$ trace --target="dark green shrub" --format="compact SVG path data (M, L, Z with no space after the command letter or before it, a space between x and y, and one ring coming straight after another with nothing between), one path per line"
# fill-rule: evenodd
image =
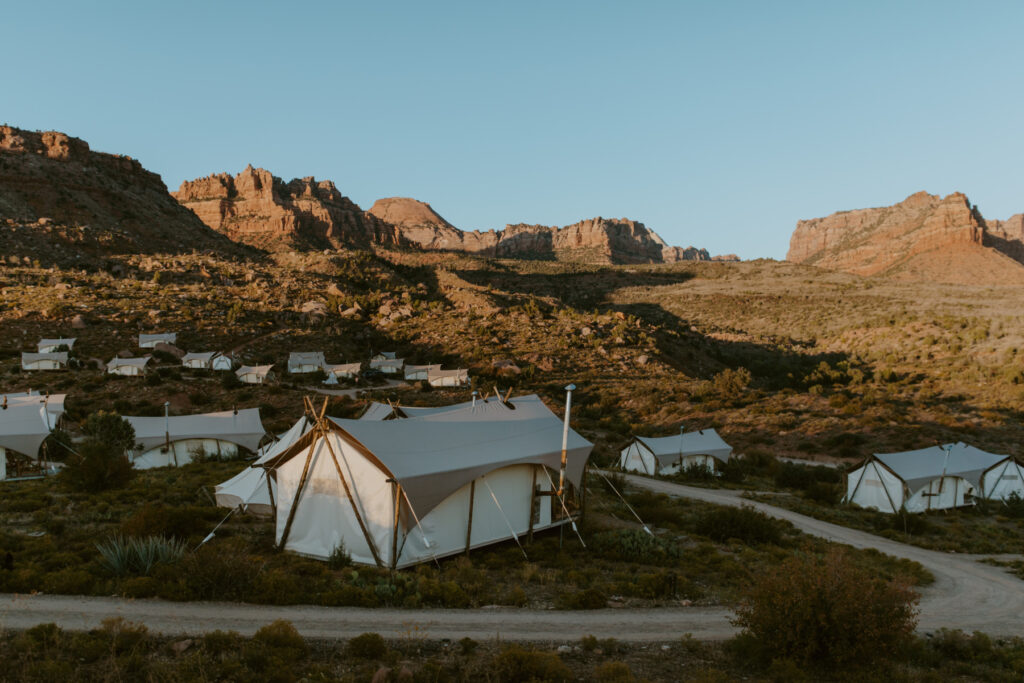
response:
M681 549L674 543L652 535L640 529L620 529L598 533L593 536L591 548L606 557L623 561L656 564L678 559L682 554Z
M174 596L183 599L220 600L244 600L249 594L256 576L261 571L262 565L250 557L244 543L234 538L211 541L184 558L180 565L180 580L185 594Z
M572 681L574 677L569 669L556 654L524 649L515 645L508 647L493 659L490 668L500 683L564 682Z
M68 457L60 476L72 488L83 491L94 492L123 487L130 480L134 473L132 464L122 450L117 446L91 436L79 445L76 453Z
M382 636L376 633L364 633L349 640L345 648L345 653L349 656L362 659L375 660L381 659L388 653L388 647Z
M834 505L839 501L841 494L841 489L838 485L822 482L814 482L808 486L804 492L804 496L810 500L825 505Z
M744 629L744 635L763 664L778 658L791 659L799 664L819 666L823 668L864 664L901 653L911 640L916 623L915 604L919 597L905 586L886 582L852 563L843 550L835 549L823 558L794 557L768 571L746 590L733 622Z
M745 505L741 507L717 507L699 516L695 528L696 533L720 542L736 539L748 544L780 543L782 539L781 524L754 508Z
M637 680L628 666L625 662L617 661L609 661L598 666L594 669L591 680L601 683L633 683Z
M602 592L595 588L588 588L583 590L572 593L561 593L556 599L556 606L561 609L574 610L578 610L601 609L607 606L607 596Z
M205 536L210 529L209 513L211 509L191 506L177 507L169 507L158 504L149 503L136 511L121 524L121 533L127 536L139 538L148 536L171 537L184 540L198 536Z
M305 640L299 633L292 623L286 620L277 620L259 629L252 637L256 643L264 647L273 649L279 652L288 651L287 659L296 660L305 657L308 653L308 646Z
M333 570L338 570L352 565L352 561L343 541L340 541L338 546L335 547L328 558L328 567Z

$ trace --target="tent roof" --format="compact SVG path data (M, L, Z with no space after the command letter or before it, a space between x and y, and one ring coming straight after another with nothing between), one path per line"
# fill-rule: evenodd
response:
M361 368L361 363L355 362L357 363L339 364L328 364L324 366L326 372L331 373L348 372L346 373L358 372Z
M0 394L0 406L6 399L7 406L40 405L45 405L51 416L51 424L55 424L56 420L65 412L64 404L66 399L66 394L51 394L47 396L36 392L26 392L22 393Z
M272 365L264 365L262 366L243 366L236 370L236 375L254 374L264 376L268 374L274 366Z
M259 415L259 409L244 409L237 412L231 411L181 416L160 417L124 417L135 429L136 441L145 450L159 446L165 442L165 433L169 433L171 441L208 438L227 441L255 451L265 433Z
M310 364L325 365L325 360L323 352L290 352L288 361L289 365L296 364L302 365Z
M393 360L397 358L397 352L393 351L381 351L374 355L374 358L379 357L382 359L388 359Z
M197 360L205 362L210 362L219 352L191 352L185 354L182 358L182 362L193 360Z
M42 339L39 341L37 346L54 346L67 345L70 349L74 344L77 338L56 338L54 339Z
M447 370L435 369L428 370L428 379L444 377L449 377L468 378L468 369L451 369Z
M877 454L873 456L901 478L912 492L916 491L932 480L942 476L943 472L948 476L961 477L976 487L980 487L980 480L983 473L998 463L1006 460L1009 456L989 453L964 443L959 442L954 444L938 445L922 449L897 453Z
M120 358L116 357L107 363L107 368L113 368L129 366L134 366L144 368L150 359L150 356L146 356L137 358Z
M560 466L562 420L547 409L536 395L514 400L515 410L496 402L439 413L414 419L387 421L329 419L333 428L347 436L384 470L400 483L416 513L422 517L458 489L479 477L500 468L517 464L541 464L557 471ZM584 468L593 445L570 428L568 435L566 476L576 485L580 485ZM281 457L281 462L306 452L306 445L291 449Z
M176 333L170 333L139 334L139 341L140 345L147 342L169 342L174 343L176 340Z
M310 430L312 426L308 418L304 415L288 430L284 433L278 436L278 440L265 446L260 452L259 456L253 463L253 467L260 466L270 460L284 452Z
M370 360L370 368L393 367L403 367L404 363L404 359L385 358L385 359Z
M701 455L709 455L723 462L727 462L732 452L732 447L723 440L714 429L707 429L664 437L634 437L652 452L661 464L669 464L680 456Z
M394 411L391 405L378 402L371 402L363 413L358 419L369 421L381 421L391 416Z
M43 353L23 352L22 355L22 363L32 363L43 360L51 360L63 363L67 363L68 359L68 352L47 352Z
M421 371L440 370L442 366L439 364L415 365L408 364L404 366L406 371Z
M51 427L59 417L39 403L27 402L13 403L9 400L7 409L0 409L0 446L31 457L36 457L40 447L51 432Z

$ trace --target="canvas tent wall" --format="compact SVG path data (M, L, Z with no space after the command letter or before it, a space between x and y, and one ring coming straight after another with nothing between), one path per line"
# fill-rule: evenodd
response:
M469 384L468 370L464 369L454 369L452 370L432 370L428 372L427 380L430 385L438 387L443 386L461 386Z
M989 453L963 443L956 443L904 452L872 455L860 466L847 474L845 501L863 507L891 513L903 510L913 513L972 505L975 497L990 493L992 498L999 498L1017 491L1024 495L1020 480L1021 469L1008 456Z
M265 434L257 408L203 414L163 417L124 417L135 428L136 446L132 459L136 470L167 466L180 466L191 462L194 453L201 449L207 454L219 457L231 457L237 454L239 446L255 451Z
M27 371L44 370L57 370L66 368L68 361L68 352L55 352L33 353L23 352L21 356L21 363L22 369Z
M138 358L115 358L107 363L107 373L128 376L138 376L143 375L150 358L149 356Z
M216 355L216 352L205 352L201 353L188 353L183 356L181 360L184 367L195 369L211 369L213 359Z
M375 359L370 361L370 368L378 370L385 374L399 374L402 372L404 365L404 359Z
M714 471L716 461L725 464L732 456L732 447L723 440L714 429L706 429L665 437L635 437L620 453L619 467L624 470L640 472L652 475L670 475L691 467L702 467L710 471Z
M289 356L287 367L289 373L301 374L313 372L324 369L326 364L323 352L291 352Z
M212 359L210 364L210 368L215 371L229 371L233 370L235 365L233 357L224 353L216 353Z
M37 344L37 351L40 353L47 353L56 352L60 350L70 351L76 342L76 338L58 338L56 339L41 339Z
M41 446L63 415L64 396L59 394L59 399L51 402L50 397L22 396L7 397L5 403L0 398L0 479L7 479L8 455L18 454L32 461L38 461Z
M262 384L273 378L272 365L266 365L264 366L243 366L236 370L236 375L242 383L257 384Z
M442 366L439 363L434 365L406 365L404 368L404 378L411 381L424 380L428 379L428 374L432 371L440 371Z
M141 348L155 348L158 343L164 343L172 345L176 344L176 333L157 333L155 334L140 334L138 340L138 346Z
M215 487L215 499L219 506L232 508L238 507L256 514L269 515L273 513L276 497L276 482L266 474L265 463L279 455L296 443L299 439L308 432L312 424L308 418L303 416L286 432L278 436L276 440L261 448L255 461L236 475Z
M348 364L340 364L326 365L324 369L328 376L327 381L333 379L335 384L339 378L352 378L359 374L361 367L361 363L350 363Z
M386 421L328 420L268 464L277 483L276 539L286 550L326 560L342 542L356 563L404 567L568 522L557 496L545 495L558 479L563 424L535 395L514 400L515 409L493 405L474 413L472 407L418 418ZM566 481L579 488L592 445L573 430L568 431Z

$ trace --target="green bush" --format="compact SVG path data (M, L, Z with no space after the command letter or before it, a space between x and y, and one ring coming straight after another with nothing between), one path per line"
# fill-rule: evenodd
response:
M901 653L911 640L916 623L916 594L905 586L886 582L852 563L844 551L835 549L823 558L794 557L769 570L746 590L733 623L744 629L743 635L764 664L780 657L805 665L811 664L825 668L864 664Z
M681 549L674 543L652 535L640 529L620 529L598 533L593 536L591 546L594 551L609 558L629 562L641 562L655 564L676 560L682 555Z
M299 633L293 624L286 620L277 620L261 628L253 635L253 640L261 646L275 650L280 654L284 654L286 659L297 660L307 656L309 649L305 640Z
M93 436L79 444L77 452L68 457L60 476L71 488L92 493L114 488L120 488L127 484L134 474L133 467L123 450L109 442L101 441Z
M150 503L140 508L121 524L121 533L126 536L138 538L150 536L170 537L183 540L199 536L205 536L211 526L207 518L210 508L204 508L191 506L173 507Z
M236 539L213 540L204 545L195 552L187 556L180 564L180 575L184 595L173 596L182 599L219 600L223 601L242 600L249 596L256 576L262 570L262 565L250 557L244 543Z
M825 505L834 505L839 501L842 491L838 485L822 482L814 482L805 489L804 496L810 500Z
M349 640L345 648L345 653L349 656L361 659L374 660L380 660L388 653L388 647L382 636L376 633L364 633Z
M555 602L557 607L561 609L574 610L578 610L601 609L606 607L608 598L604 593L595 588L588 588L581 591L571 593L565 592L558 595Z
M725 542L731 539L737 539L747 544L778 544L782 541L781 524L763 513L749 506L745 505L741 507L718 507L704 513L698 517L695 527L696 533L716 541Z
M491 669L500 683L564 682L572 681L574 678L572 673L556 654L523 649L515 644L506 648L492 660Z

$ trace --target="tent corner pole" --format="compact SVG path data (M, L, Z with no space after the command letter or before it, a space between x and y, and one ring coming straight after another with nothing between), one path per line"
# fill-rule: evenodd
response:
M473 515L475 496L475 484L476 480L475 479L471 481L470 492L469 505L465 549L465 555L468 557L470 553Z

